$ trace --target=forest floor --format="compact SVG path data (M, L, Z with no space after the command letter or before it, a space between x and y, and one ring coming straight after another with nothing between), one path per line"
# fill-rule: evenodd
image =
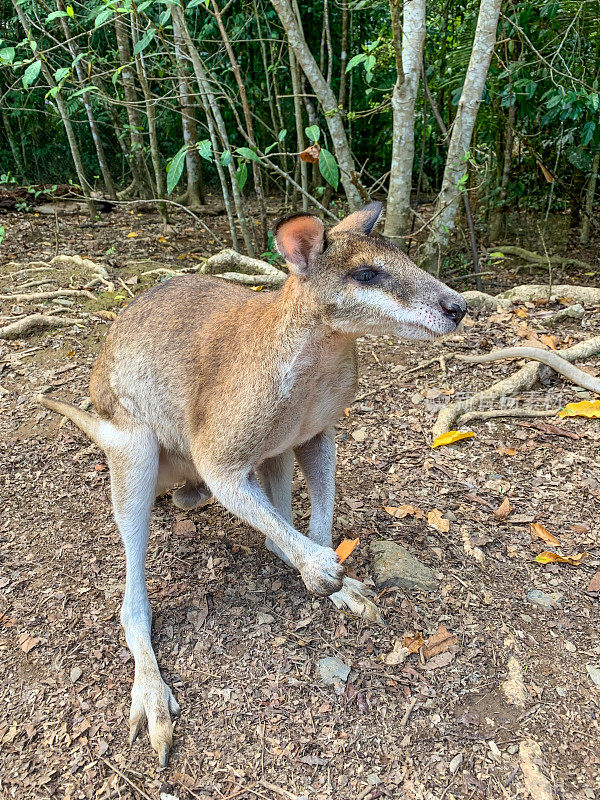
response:
M83 324L0 343L0 704L0 796L7 798L237 800L325 800L520 798L594 800L600 785L600 689L591 678L600 667L600 420L582 418L473 422L476 437L437 450L430 447L430 431L441 404L471 393L517 369L509 362L464 368L452 355L537 340L550 334L540 324L548 307L528 303L503 312L471 312L462 331L440 342L414 343L367 338L359 343L361 370L359 396L338 428L339 465L334 538L361 537L347 569L368 582L372 576L370 543L381 538L402 544L436 573L440 587L434 591L387 589L377 599L388 626L376 627L342 614L327 600L307 597L300 579L266 551L259 535L215 504L199 511L179 512L166 497L155 504L148 558L148 582L154 613L154 641L159 663L182 708L167 769L159 771L145 731L129 746L127 719L134 666L119 624L125 561L111 512L108 470L103 455L80 431L34 404L40 390L79 404L87 396L90 369L110 322L96 312L119 307L124 298L108 292L96 302L69 298L65 314L87 313ZM48 260L58 253L87 256L103 264L126 296L158 278L139 276L156 266L183 267L221 248L180 215L166 234L155 216L118 212L91 226L82 218L50 218L10 214L0 220L8 228L0 260L0 291L15 290L10 261ZM398 640L426 639L446 629L458 639L440 658L427 661L417 652L395 666L389 656ZM557 377L518 400L533 407L558 408L583 396ZM600 333L600 308L587 307L583 323L568 319L550 333L559 348ZM534 556L549 547L531 533L535 522L559 538L565 552L590 554L579 566L537 563ZM336 688L324 684L317 662L327 656L339 657L352 671ZM308 496L298 476L294 484L296 523L307 526ZM542 282L544 277L504 272L498 284ZM545 594L547 609L526 599L534 588ZM416 507L402 519L385 510L405 505ZM579 364L600 376L600 360ZM21 312L43 308L21 303ZM521 683L521 705L512 701ZM4 300L2 314L16 313Z

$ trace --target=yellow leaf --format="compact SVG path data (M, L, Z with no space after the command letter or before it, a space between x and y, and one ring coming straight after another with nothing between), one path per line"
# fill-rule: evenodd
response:
M474 437L475 433L471 431L449 431L449 432L442 434L435 439L431 446L435 448L441 446L451 444L462 439Z
M589 554L587 552L583 552L570 556L565 556L549 551L545 551L536 556L535 561L543 564L550 563L566 563L575 566L579 566L583 560L587 558Z
M427 520L429 525L436 528L439 532L448 532L450 524L448 520L443 517L441 511L438 509L434 509L429 512Z
M166 243L167 241L167 239L163 236L158 236L157 239L158 242L162 243Z
M515 315L521 318L526 318L527 316L527 311L524 310L526 309L521 308L517 308L514 312Z
M539 523L530 523L530 530L532 535L543 540L547 544L555 546L560 546L560 542L558 538L552 534Z
M600 401L585 401L567 404L564 409L559 412L559 416L563 418L568 417L579 416L589 418L600 418Z
M126 235L127 238L134 238L139 236L139 232L135 231L133 231L127 234Z

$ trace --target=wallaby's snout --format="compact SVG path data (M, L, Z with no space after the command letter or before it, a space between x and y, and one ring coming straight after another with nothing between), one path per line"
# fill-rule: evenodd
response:
M452 333L466 314L466 303L461 296L428 273L417 267L401 250L382 238L371 234L382 212L382 203L374 202L347 217L327 233L318 217L307 214L298 214L279 221L275 233L279 250L286 259L291 271L308 285L316 301L322 305L333 328L352 335L377 334L391 335L412 339L425 339Z

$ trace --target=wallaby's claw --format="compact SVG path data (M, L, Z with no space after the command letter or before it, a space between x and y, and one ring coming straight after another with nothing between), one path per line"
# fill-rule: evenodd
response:
M329 547L319 547L315 552L311 552L306 564L301 570L301 574L307 589L310 593L322 596L328 596L340 590L344 579L344 570L335 551Z
M375 604L370 598L375 596L375 592L356 579L345 576L343 580L342 587L339 591L331 595L330 598L338 609L348 609L351 613L381 625L386 625L379 610Z
M145 721L148 725L148 731L152 747L157 752L160 767L165 767L167 763L169 750L172 744L173 736L173 727L171 716L179 713L179 706L168 686L158 673L135 681L132 690L132 702L129 720L130 738L130 743L134 742Z

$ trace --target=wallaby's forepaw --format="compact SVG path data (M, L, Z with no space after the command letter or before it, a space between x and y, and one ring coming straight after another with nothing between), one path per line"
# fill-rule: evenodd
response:
M135 680L132 690L132 702L129 720L130 736L130 743L134 742L144 722L147 721L150 741L153 748L157 753L160 767L166 767L168 754L173 738L173 725L170 716L179 713L179 706L167 684L163 681L159 673L151 675Z
M375 596L375 593L358 580L345 576L340 591L329 596L338 609L347 609L352 613L381 625L385 624L379 610L375 604L370 598Z
M333 549L326 547L321 547L310 553L300 571L307 589L310 593L323 596L328 596L341 589L344 576L344 569Z

